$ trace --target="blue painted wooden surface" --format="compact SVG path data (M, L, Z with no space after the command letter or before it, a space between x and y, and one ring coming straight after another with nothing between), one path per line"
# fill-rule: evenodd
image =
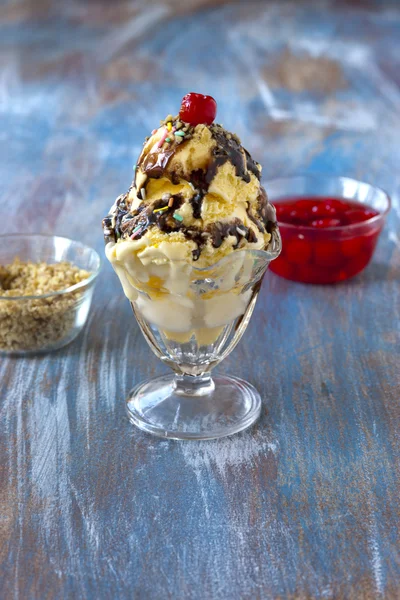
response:
M101 219L116 196L127 189L143 138L165 115L178 109L180 97L191 89L213 94L219 101L219 120L237 132L264 168L264 178L298 172L323 172L349 175L381 185L392 194L394 206L371 267L356 279L336 287L302 286L267 274L254 317L240 345L220 368L249 379L261 391L265 404L262 419L251 431L220 441L197 443L161 441L136 431L124 416L124 396L131 386L164 370L145 345L110 267L105 266L85 333L66 349L37 359L1 359L1 465L1 598L159 599L400 598L399 436L400 332L400 174L400 4L393 2L271 2L244 2L189 12L189 2L177 16L178 4L24 1L0 5L0 91L1 181L0 232L57 232L102 248Z

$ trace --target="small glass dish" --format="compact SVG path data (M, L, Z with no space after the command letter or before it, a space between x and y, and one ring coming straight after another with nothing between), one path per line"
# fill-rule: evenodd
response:
M90 273L89 277L63 290L28 296L5 296L0 289L0 354L8 354L20 356L47 352L65 346L77 336L85 324L90 307L96 279L101 267L101 259L96 251L80 243L63 237L44 235L9 234L0 236L0 265L12 264L17 257L21 262L44 263L52 264L67 261L73 265Z
M282 238L282 252L279 257L271 266L271 271L287 279L304 283L321 284L332 284L346 280L360 273L370 262L391 205L390 198L386 192L369 184L345 177L306 175L270 180L265 183L269 201L276 206L278 223ZM362 222L321 228L284 222L279 217L279 206L292 200L296 201L302 199L313 200L318 214L318 204L345 201L360 205L360 209L372 209L378 213ZM335 216L333 207L331 217Z
M228 375L211 376L211 372L236 346L247 327L257 299L263 277L271 261L277 257L281 248L280 232L275 228L267 250L237 250L210 267L200 269L184 263L170 261L162 272L165 281L171 272L180 272L180 288L172 293L164 288L159 277L151 277L146 284L135 278L135 273L121 263L114 266L123 284L125 293L131 301L132 308L144 336L154 353L175 372L139 384L131 391L127 400L128 418L139 428L160 437L178 439L212 439L234 434L252 425L261 413L261 398L256 389L244 380ZM107 255L114 245L110 243L106 249Z

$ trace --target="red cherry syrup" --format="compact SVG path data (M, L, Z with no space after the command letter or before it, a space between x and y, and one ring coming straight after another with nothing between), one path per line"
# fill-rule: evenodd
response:
M182 100L179 116L181 120L195 126L195 125L202 124L211 125L216 117L217 109L217 104L214 98L210 96L200 94L191 92L184 96Z
M290 197L274 201L283 246L281 255L271 263L270 270L285 278L306 283L329 284L343 281L361 272L369 262L372 257L383 223L383 219L372 219L381 214L370 206L342 198L332 197Z

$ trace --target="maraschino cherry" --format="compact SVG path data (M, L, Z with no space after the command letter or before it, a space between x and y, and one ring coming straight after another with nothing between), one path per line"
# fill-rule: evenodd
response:
M277 203L276 207L278 222L302 226L317 228L329 228L355 224L364 222L380 214L375 210L369 206L341 198L328 198L321 199L297 197Z
M200 124L211 125L215 118L217 110L217 103L213 97L192 92L185 95L182 100L179 116L181 120L194 126Z
M276 211L283 242L281 255L271 265L271 270L288 279L308 283L330 284L348 279L363 270L372 257L383 223L376 219L380 213L371 206L340 197L294 197L282 199L276 203Z

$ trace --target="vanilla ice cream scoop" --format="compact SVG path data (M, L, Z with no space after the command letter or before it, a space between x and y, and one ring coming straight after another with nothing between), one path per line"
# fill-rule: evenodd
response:
M215 101L209 97L201 96L203 104L199 106L190 96L200 96L195 94L188 94L189 102L176 118L170 114L145 142L136 166L134 179L129 191L118 198L103 222L104 234L107 242L106 253L120 278L125 293L132 302L138 301L138 309L160 326L168 303L174 303L177 315L182 315L179 327L191 331L198 320L194 312L200 311L189 292L193 269L207 269L232 253L242 250L267 250L276 224L275 211L260 183L261 166L255 162L236 136L212 121ZM237 296L231 302L235 316L241 309ZM204 327L207 322L220 325L220 321L204 316ZM138 299L139 291L145 291L145 296ZM237 269L242 268L242 261L237 260ZM226 320L230 317L227 303ZM221 303L221 289L217 295ZM208 303L214 307L215 301ZM150 307L148 297L153 303Z
M184 122L178 117L169 116L145 143L137 164L133 184L127 193L119 197L104 221L105 233L109 240L135 242L131 249L140 253L147 246L159 247L162 242L176 246L174 250L182 259L197 262L199 268L213 264L221 258L234 250L243 248L262 249L268 245L271 232L275 225L275 213L260 183L261 167L242 146L238 137L216 124L199 124L195 126Z

